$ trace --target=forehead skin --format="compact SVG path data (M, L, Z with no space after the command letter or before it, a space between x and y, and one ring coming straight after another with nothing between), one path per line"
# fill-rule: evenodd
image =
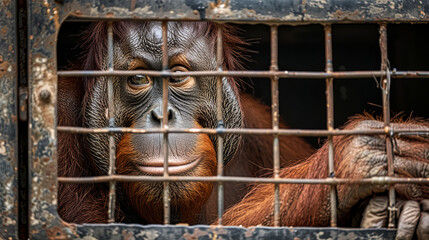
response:
M168 22L168 43L169 69L172 65L171 60L173 56L182 55L189 64L192 70L215 70L216 62L213 48L208 42L204 34L197 31L194 24L183 22ZM119 44L126 59L138 59L144 62L147 67L151 70L162 70L162 26L161 22L132 22L127 29L126 35Z

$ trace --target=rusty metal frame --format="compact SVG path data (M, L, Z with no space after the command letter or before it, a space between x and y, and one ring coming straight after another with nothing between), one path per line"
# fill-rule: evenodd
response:
M328 114L327 130L278 129L278 123L275 119L278 114L278 81L287 81L287 78L309 78L326 79L328 103L332 101L332 78L346 78L379 77L385 79L387 84L393 77L429 77L429 71L395 71L382 64L382 70L345 72L333 72L329 47L330 37L329 25L333 23L363 23L373 22L385 27L385 23L402 22L429 22L429 3L425 1L418 3L399 0L391 1L397 7L393 9L385 4L362 1L344 0L342 6L333 0L322 1L274 0L263 1L251 0L245 2L234 0L219 1L199 0L108 0L96 2L89 0L36 0L28 2L29 68L29 127L30 199L29 234L32 239L61 238L81 238L88 236L102 239L106 237L147 236L165 238L189 237L208 238L219 236L227 238L269 236L275 238L310 236L310 240L317 237L327 238L353 235L356 239L374 236L381 238L392 238L396 231L383 229L367 230L328 228L322 229L280 227L276 228L249 228L213 226L196 226L192 227L151 225L147 226L116 224L91 224L79 225L64 223L60 218L56 210L57 181L73 183L90 182L111 182L109 198L113 207L115 195L114 187L116 181L164 181L165 193L168 197L168 181L213 181L219 184L220 197L222 193L222 183L227 181L244 182L259 182L281 184L295 183L316 184L328 184L332 186L330 194L331 204L335 206L335 185L349 182L348 180L335 178L333 166L333 157L329 157L330 175L325 179L298 179L222 177L222 168L218 168L218 176L206 178L169 176L167 169L163 177L136 177L115 175L113 155L110 160L109 176L82 178L57 178L56 147L56 130L67 132L110 134L112 139L113 134L127 132L139 134L159 132L164 134L164 140L171 132L220 134L259 134L313 136L329 136L353 134L379 134L391 137L397 134L429 134L429 132L395 131L389 128L389 117L385 116L385 130L343 131L333 129L333 116ZM148 130L124 128L115 128L114 124L109 124L109 128L89 129L69 127L57 127L55 118L56 110L57 76L128 76L138 74L167 78L171 76L184 76L179 73L168 72L166 68L161 71L121 71L110 68L105 71L67 71L57 72L56 59L56 39L61 23L67 18L74 21L128 19L159 20L171 20L209 20L219 22L259 22L271 25L272 41L272 59L270 71L224 71L218 63L218 71L185 73L186 76L217 76L219 80L224 76L239 76L268 77L272 79L273 105L273 129L224 129L221 124L215 129L169 129L164 115L162 128ZM325 24L326 67L325 72L297 72L279 71L276 63L277 41L276 25L285 24L307 24L310 23ZM399 179L390 176L355 181L356 184L372 184L429 183L429 179ZM15 161L4 160L0 155L0 163L7 163L11 167L12 184L16 184ZM17 76L13 71L11 76L0 75L1 84ZM8 144L16 143L13 132L9 132ZM278 138L274 137L274 157L278 151ZM0 187L0 200L6 199L11 193L3 193ZM336 226L336 214L333 209L331 225ZM9 62L14 63L14 57L7 51ZM333 104L328 104L327 111L333 114ZM276 222L279 222L279 209L276 205ZM219 204L218 211L220 217L224 208ZM381 45L382 54L387 50L387 45ZM162 96L164 100L163 108L166 113L166 96ZM15 159L17 154L11 151L8 155ZM381 27L380 42L383 41L383 27ZM169 223L169 217L166 213L164 222ZM110 207L110 219L114 219L113 212ZM388 109L388 100L383 105L384 109ZM15 110L16 106L11 103L8 107ZM168 209L168 201L164 200L165 209ZM5 49L0 41L0 52ZM162 50L165 57L168 50L166 48ZM16 228L12 226L11 231L16 233ZM279 171L276 166L274 176ZM274 167L278 163L274 158ZM16 209L12 207L12 212L16 213ZM218 117L220 124L222 116ZM0 14L0 21L4 20Z
M19 223L18 210L18 80L18 71L17 30L17 25L15 24L17 19L17 3L12 1L1 1L0 4L0 239L18 239L18 227Z

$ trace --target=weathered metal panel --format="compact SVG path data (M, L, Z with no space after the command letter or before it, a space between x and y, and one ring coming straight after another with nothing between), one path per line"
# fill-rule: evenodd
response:
M14 1L10 0L4 0L0 2L0 239L17 238L18 220L18 189L17 178L18 172L17 168L18 164L17 127L17 70L16 27L15 23L16 17L16 6Z
M283 227L279 228L267 227L256 227L250 228L236 227L196 226L172 226L154 225L148 226L116 224L104 225L89 224L85 226L78 225L76 229L69 233L72 238L83 239L151 239L155 240L170 239L260 239L282 240L285 239L297 239L316 240L331 239L346 240L375 239L379 240L386 239L394 239L396 231L383 229L364 229L312 228L293 228Z
M29 72L28 76L29 82L29 167L30 192L29 195L29 233L31 238L38 239L56 238L49 235L57 227L62 225L57 213L56 195L57 191L56 138L55 126L56 90L56 54L55 50L56 42L56 35L60 25L59 21L58 12L55 1L47 1L40 0L36 1L28 1L28 66Z
M204 20L205 19L229 21L264 21L288 23L333 22L377 22L381 21L394 22L429 21L429 2L416 0L381 0L377 1L357 0L246 0L225 0L221 1L209 0L110 0L103 1L86 0L63 0L64 11L61 15L69 12L75 16L90 18L140 18L155 19L159 18Z

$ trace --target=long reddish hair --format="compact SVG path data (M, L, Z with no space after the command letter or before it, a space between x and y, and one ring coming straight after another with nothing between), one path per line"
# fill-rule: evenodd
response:
M106 184L63 184L59 183L58 210L64 220L76 223L101 223L107 221L107 210L108 188ZM84 117L89 96L91 96L96 78L90 77L86 78L58 78L58 126L84 126L85 121ZM92 176L97 175L96 168L89 158L88 147L83 135L58 132L58 175L72 177ZM84 53L80 59L81 64L74 64L70 69L89 70L101 70L104 58L107 51L107 21L100 21L92 23L82 35L82 46ZM239 60L246 44L236 34L237 30L229 25L222 25L223 41L223 64L225 69L236 70L243 68ZM216 46L219 25L212 22L184 22L182 23L192 25L196 35L206 37L213 52ZM112 24L114 37L124 36L131 21L119 21ZM239 84L234 78L229 78L229 82L238 97L239 89ZM125 217L120 207L116 207L118 221L122 221Z

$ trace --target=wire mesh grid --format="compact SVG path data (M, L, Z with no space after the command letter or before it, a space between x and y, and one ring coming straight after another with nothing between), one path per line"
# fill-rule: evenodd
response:
M169 183L176 181L184 181L193 182L197 181L216 182L218 186L218 223L222 224L224 193L223 182L274 183L274 226L280 226L280 211L279 184L320 184L331 185L329 194L331 217L331 227L337 227L337 199L336 186L340 184L389 184L389 228L395 227L395 219L396 213L394 184L412 183L425 184L429 183L429 178L395 178L393 172L393 148L392 140L395 135L405 135L410 134L429 135L428 131L402 130L395 130L390 127L389 103L390 85L391 78L416 78L429 76L429 71L398 71L389 69L387 51L387 29L386 24L379 24L379 39L381 55L381 69L370 71L347 71L333 72L332 35L331 24L324 24L325 40L325 72L287 71L280 71L278 67L278 25L270 24L271 40L271 62L270 69L266 71L232 71L224 70L222 64L222 23L218 23L217 42L216 49L217 71L170 72L168 66L168 48L167 43L168 21L162 21L162 71L144 70L127 71L114 69L113 57L114 58L112 22L108 21L108 69L96 71L58 71L58 77L86 77L105 76L108 80L108 112L109 126L105 128L87 128L64 126L57 126L58 131L64 132L86 134L109 134L109 170L107 176L82 177L59 177L58 181L62 183L90 183L109 182L110 187L108 212L109 222L115 222L116 181L132 182L139 181L162 181L164 189L163 194L164 224L170 224L170 206ZM131 76L137 74L162 77L163 81L162 109L166 114L168 105L168 78L173 77L200 76L213 76L217 78L217 129L175 129L168 126L168 115L163 113L161 127L153 129L140 129L115 126L115 117L113 90L113 76ZM272 117L272 129L238 129L224 128L222 116L222 81L223 77L254 77L258 78L269 77L271 81ZM377 77L382 79L382 93L384 129L360 130L342 130L334 129L334 110L333 81L337 78L365 78ZM279 129L279 80L289 78L305 78L326 79L326 98L327 128L323 130ZM386 143L388 175L384 177L376 177L358 180L336 178L334 166L334 150L333 137L340 135L364 135L386 135ZM223 138L224 134L266 134L273 135L273 178L259 178L223 176ZM218 136L217 147L217 175L209 177L170 176L168 170L168 137L169 133L196 134L214 134ZM279 136L327 136L329 153L328 163L329 173L326 178L316 179L300 179L280 178L279 141ZM138 134L159 133L163 134L163 149L164 169L163 176L135 176L119 175L115 174L116 150L114 135L121 133L129 133Z

